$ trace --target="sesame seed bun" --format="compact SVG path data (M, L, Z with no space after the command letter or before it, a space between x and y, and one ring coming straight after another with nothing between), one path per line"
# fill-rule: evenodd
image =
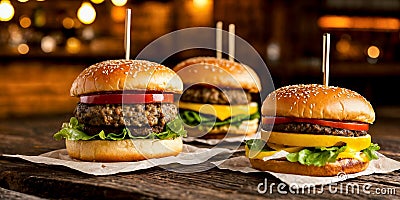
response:
M293 85L280 88L268 95L263 103L262 110L262 114L265 116L275 116L275 110L276 112L276 116L289 117L303 118L324 119L344 121L352 121L368 123L372 124L375 119L375 113L371 105L364 97L357 93L348 89L330 86L326 86L315 84L310 84L306 85Z
M71 96L78 96L91 93L115 91L130 90L149 90L165 92L181 93L183 89L183 85L181 79L170 69L160 64L143 60L109 60L94 64L82 71L80 75L75 80L72 85L70 92Z
M213 85L218 87L229 88L242 88L249 91L249 92L256 93L261 89L261 84L258 75L254 71L254 70L247 66L242 64L224 59L219 59L212 57L194 57L196 58L191 58L180 63L173 68L174 71L178 73L181 77L184 84L189 85L201 83L205 83ZM183 68L191 66L190 70L182 70Z

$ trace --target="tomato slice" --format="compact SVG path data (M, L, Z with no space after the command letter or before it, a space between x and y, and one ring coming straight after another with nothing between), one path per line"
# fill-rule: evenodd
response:
M174 99L173 94L95 94L93 95L82 96L80 97L80 101L81 103L92 104L120 104L125 103L129 104L140 103L173 103Z
M320 119L314 119L300 118L280 117L263 117L263 124L282 124L295 122L300 123L318 124L318 125L336 128L346 129L350 130L367 131L369 130L369 124L357 122L343 121L324 120Z

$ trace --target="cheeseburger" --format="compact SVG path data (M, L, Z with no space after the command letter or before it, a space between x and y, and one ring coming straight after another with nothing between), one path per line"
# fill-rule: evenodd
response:
M181 118L184 121L191 136L201 136L204 138L223 138L229 134L229 136L241 136L255 134L258 128L259 116L258 102L256 102L260 87L260 81L256 73L248 66L235 62L224 59L218 59L211 57L199 57L189 59L180 63L173 68L182 79L186 89L181 96L179 103L179 110Z
M265 171L313 176L334 176L340 173L355 173L365 170L372 159L378 159L376 152L380 147L376 144L371 143L371 137L368 133L369 125L375 121L375 113L370 103L361 95L348 89L336 87L311 84L313 85L293 85L280 88L268 95L263 103L262 110L262 140L246 140L246 154L254 168ZM287 157L272 156L280 150L288 152Z
M182 92L183 86L181 79L170 69L162 65L152 62L140 60L110 60L95 64L85 69L73 82L70 92L71 96L78 97L79 102L69 123L64 123L61 130L55 134L54 138L58 140L65 138L67 151L70 157L87 161L133 161L177 155L182 151L182 137L187 133L183 128L183 123L177 118L178 112L174 102L174 94Z

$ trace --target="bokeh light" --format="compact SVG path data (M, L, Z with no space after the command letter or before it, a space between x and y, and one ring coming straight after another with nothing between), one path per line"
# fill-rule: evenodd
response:
M24 28L28 28L31 26L31 22L32 23L30 18L26 16L21 16L19 22L21 27Z
M126 11L124 7L113 6L111 9L111 19L112 17L113 21L118 22L124 22L126 13Z
M202 8L206 6L210 3L209 0L193 0L193 2L194 6L198 8Z
M90 1L96 4L99 4L105 1L103 0L92 0Z
M14 15L14 8L11 4L9 0L2 0L0 3L0 21L8 21L12 19Z
M127 2L127 0L111 0L112 3L116 6L124 6Z
M56 42L55 38L54 38L50 36L46 36L42 38L41 43L41 48L43 52L48 53L53 52L55 50L56 46Z
M72 37L68 39L66 43L66 51L72 54L80 53L79 52L81 47L81 43L77 38L73 37Z
M376 46L371 46L367 49L367 53L370 58L378 58L380 54L380 51L378 47Z
M67 17L63 19L62 23L64 28L69 29L73 28L75 24L74 20L72 18L68 17Z
M93 6L88 2L83 2L81 6L78 10L77 14L78 18L81 22L85 24L89 24L93 23L96 17L96 12Z
M21 54L27 54L29 51L29 46L28 45L23 43L24 44L19 44L17 48L18 52Z

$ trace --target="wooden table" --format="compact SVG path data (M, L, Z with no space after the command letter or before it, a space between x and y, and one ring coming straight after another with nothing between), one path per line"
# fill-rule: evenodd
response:
M348 193L338 187L336 192L331 193L326 185L322 194L303 192L305 193L292 194L287 185L279 191L276 186L282 182L267 173L253 173L247 174L214 168L207 171L194 173L175 173L158 167L134 172L107 176L96 176L84 174L65 167L31 163L20 159L0 156L0 199L39 199L43 198L79 199L127 198L134 199L228 199L291 198L338 198L342 199L365 198L380 198L392 199L399 198L400 190L400 171L384 174L377 174L361 177L343 182L343 188L349 183L363 185L368 184L372 185L368 190L371 194L364 193L361 189L359 194L351 193L350 188ZM43 118L30 118L1 120L0 125L0 154L13 154L36 155L56 149L64 148L64 142L52 140L52 134L58 130L62 122L68 120L70 116L54 116ZM399 118L379 118L371 130L373 141L379 143L381 147L381 152L387 156L400 161L400 127ZM265 177L270 185L275 182L272 192L268 191L264 194L260 194L257 190L257 186L265 181ZM388 193L397 192L393 195L382 195L376 194L377 190ZM279 194L283 191L289 194Z

